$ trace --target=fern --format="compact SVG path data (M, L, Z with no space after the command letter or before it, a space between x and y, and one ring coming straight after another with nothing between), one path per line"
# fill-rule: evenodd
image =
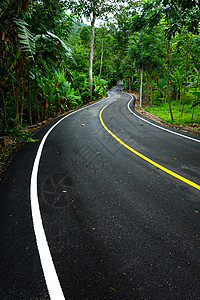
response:
M18 34L19 42L20 42L21 50L27 54L28 54L29 58L33 59L34 61L35 48L35 41L33 35L28 29L28 25L24 20L20 19L15 19L14 21L16 25L16 30Z

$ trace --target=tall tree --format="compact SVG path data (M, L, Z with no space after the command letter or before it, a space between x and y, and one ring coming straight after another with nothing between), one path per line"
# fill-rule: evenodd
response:
M84 17L88 20L90 20L91 28L90 48L89 69L89 80L90 86L91 98L92 100L92 94L93 86L92 88L93 80L93 67L94 47L95 27L95 23L97 19L101 18L106 17L107 14L115 11L116 9L116 4L124 1L116 0L112 1L102 0L76 0L74 1L68 0L67 7L69 9L70 9L80 17Z
M128 54L130 58L131 59L135 61L135 64L136 68L147 71L146 72L147 80L147 85L146 102L149 103L149 87L151 87L151 91L152 89L152 70L162 66L162 59L163 55L162 50L161 43L158 37L159 37L159 33L154 28L153 33L151 30L147 30L142 32L138 32L132 35L130 38L128 50ZM142 83L141 81L141 85L142 87ZM142 75L141 78L142 80ZM151 92L152 95L152 91Z
M137 15L133 16L131 23L134 30L140 30L146 27L152 28L161 22L165 24L165 34L168 42L167 45L167 84L166 93L168 100L171 117L173 121L173 114L171 108L169 93L169 89L170 57L170 41L172 37L174 37L177 32L180 33L183 26L189 31L197 35L199 31L200 11L199 9L200 5L200 1L196 0L150 0L146 0L142 2L141 9Z
M0 35L1 39L0 44L0 97L4 101L0 102L0 114L3 110L4 120L4 125L9 127L22 125L23 121L23 116L25 122L29 121L30 125L33 121L37 121L35 111L39 109L38 105L36 89L38 88L37 73L41 77L48 74L46 66L49 65L51 70L50 74L52 74L52 69L58 68L64 62L68 59L70 59L71 53L66 45L57 35L65 38L69 31L71 20L66 17L65 8L61 0L57 1L53 0L29 1L20 0L16 1L12 0L3 0L0 5Z

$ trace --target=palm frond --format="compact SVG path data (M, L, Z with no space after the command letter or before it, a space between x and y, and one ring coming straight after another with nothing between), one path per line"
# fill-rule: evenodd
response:
M29 30L27 27L28 27L28 25L24 20L20 19L15 19L14 21L16 25L16 30L18 34L19 42L20 42L21 50L27 54L28 54L29 57L34 60L35 48L35 41L33 35Z

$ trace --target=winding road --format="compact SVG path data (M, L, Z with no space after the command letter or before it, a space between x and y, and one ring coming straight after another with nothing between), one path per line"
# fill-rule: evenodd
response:
M41 141L24 145L12 161L0 187L1 209L0 215L1 245L1 281L0 299L51 299L56 300L67 299L88 300L109 299L154 299L200 299L200 142L200 138L158 125L142 116L133 109L133 96L122 92L122 84L109 91L109 97L59 118L39 130L33 138Z

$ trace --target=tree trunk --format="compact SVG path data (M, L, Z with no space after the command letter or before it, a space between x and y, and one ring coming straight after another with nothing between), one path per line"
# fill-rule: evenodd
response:
M151 105L153 105L153 84L152 73L151 75L151 80L150 78L151 81L150 86L151 100Z
M18 93L19 95L18 87L15 88L14 82L12 80L12 86L13 94L15 105L15 114L17 122L17 128L19 125L19 104ZM18 82L18 74L16 69L15 73L15 77Z
M153 85L153 79L152 72L151 63L150 66L150 95L151 105L152 107L153 97L153 93L152 89Z
M36 110L37 114L36 112L36 118L39 122L40 120L40 113L39 108L38 99L37 95L38 97L37 82L37 77L36 68L36 64L35 66L35 91L34 95Z
M3 103L4 117L4 122L6 128L7 126L7 117L6 104L5 100L4 93L3 89L1 87L1 92Z
M104 37L102 40L102 48L101 57L100 68L99 77L101 77L102 69L103 59L104 47L104 43L103 45L104 41Z
M91 23L91 36L90 47L90 51L89 68L89 76L90 92L90 100L92 100L92 94L93 86L92 88L93 80L92 70L93 66L93 55L94 39L94 31L95 19L95 15L93 12L93 17Z
M23 60L21 58L20 63L20 71L21 69L20 75L20 79L21 89L20 94L21 98L20 101L21 99L20 104L20 124L22 127L23 121L23 111L24 99L25 87L25 83L24 68Z
M199 77L200 73L198 70L198 75L196 84L195 89L195 94L197 92L199 81ZM192 118L193 121L194 113L195 106L193 105ZM195 100L193 104L194 104L195 104L195 103L197 99L197 94L195 97Z
M181 105L183 90L183 85L181 80L180 90L180 94L179 105L179 112L180 110Z
M176 87L174 84L173 86L172 98L175 102L177 97L177 92Z
M167 56L167 81L166 96L168 101L169 107L171 118L172 122L173 120L173 115L171 107L170 97L169 92L169 74L170 70L169 68L170 52L170 41L168 41Z
M189 51L189 50L192 39L192 36L189 43L189 45L187 42L186 52L187 50L186 59L186 64L185 77L184 88L183 95L182 104L181 117L183 114L183 112L185 100L185 96L186 88L187 81L188 67L189 69L188 65Z
M12 80L12 85L13 95L15 106L15 114L17 121L17 126L19 126L19 116L18 101L18 93L16 93L14 82Z
M18 128L19 126L19 88L17 85L16 90L16 111L17 123ZM19 79L18 72L16 69L16 79L19 83Z
M21 127L23 123L23 116L24 102L25 87L25 78L23 78L22 81L21 97L21 107L20 122Z
M143 66L142 69L141 74L141 78L140 91L140 108L142 105L142 94L143 80Z
M29 124L32 125L32 117L31 106L30 91L30 64L31 63L27 62L27 66L28 78L28 104L29 120Z
M149 85L150 87L149 80L149 76L148 67L146 71L147 83L147 90L146 97L147 95L146 100L146 104L149 104Z
M27 12L28 10L29 4L29 0L26 0L25 3L24 8L24 12Z

